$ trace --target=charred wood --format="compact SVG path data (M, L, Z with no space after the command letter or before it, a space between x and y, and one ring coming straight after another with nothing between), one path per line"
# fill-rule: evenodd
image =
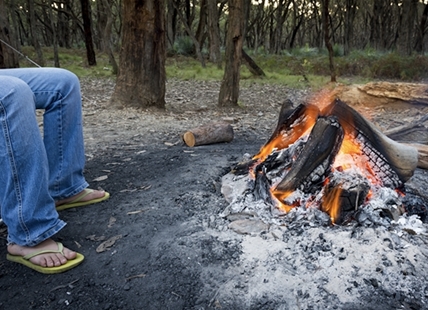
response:
M351 107L347 105L337 98L328 108L326 112L329 115L334 115L338 117L342 126L344 127L346 132L351 132L356 128L358 134L364 137L365 140L371 143L373 152L369 156L376 156L389 164L396 173L401 182L405 183L413 174L418 164L418 151L413 147L399 143L389 138L385 135L373 124L363 117Z
M321 188L326 176L330 171L331 165L340 147L343 137L343 131L339 123L335 117L319 117L310 134L308 140L299 157L293 164L286 176L276 187L274 192L290 192L299 189L305 192L311 193Z

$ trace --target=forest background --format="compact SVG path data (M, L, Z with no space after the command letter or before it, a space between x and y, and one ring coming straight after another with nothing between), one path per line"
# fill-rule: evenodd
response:
M164 86L166 78L227 80L234 78L229 90L237 92L239 80L249 80L264 83L280 83L296 87L321 87L330 81L345 83L378 79L386 80L423 81L428 77L427 36L428 0L271 0L175 0L159 1L113 0L0 0L0 67L54 66L66 68L81 76L114 77L126 76L126 81L137 94L133 95L126 89L113 95L122 104L164 107ZM131 102L120 98L125 97L136 98ZM237 105L236 96L231 103ZM231 64L233 72L227 72ZM219 105L225 102L219 97Z

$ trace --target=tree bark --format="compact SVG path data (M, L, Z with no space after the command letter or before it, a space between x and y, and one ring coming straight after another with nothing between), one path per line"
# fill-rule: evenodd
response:
M201 0L200 2L200 6L199 21L198 26L196 30L195 36L197 41L198 41L200 48L204 45L205 40L207 36L205 31L207 22L207 0Z
M19 68L19 62L18 58L12 49L5 44L13 45L12 41L11 34L9 27L7 9L4 0L0 0L0 39L6 43L6 44L0 41L0 68Z
M216 64L220 70L222 66L222 62L220 50L220 39L219 18L217 8L217 0L207 0L207 25L209 37L209 58L212 63Z
M89 0L81 0L82 17L83 19L84 33L86 50L88 63L89 66L95 66L96 64L96 58L95 54L93 41L92 37L91 20L92 22L90 4Z
M52 10L53 5L53 1L51 0L49 0L49 9L48 15L49 13L50 24L52 31L53 44L54 56L54 66L58 68L60 67L59 57L58 48L58 38L56 29L54 21L53 12L53 8Z
M412 44L412 38L417 29L415 27L415 20L417 20L417 10L418 0L404 0L402 4L402 10L401 23L399 29L399 36L397 45L397 49L400 54L404 56L408 56L412 54L413 47Z
M38 65L43 67L45 63L42 50L38 40L36 36L36 21L34 9L34 3L32 0L28 0L27 2L28 6L28 11L30 23L30 34L33 46L35 49L37 57L37 61Z
M165 85L166 81L165 64L166 53L165 30L165 14L164 1L150 0L143 1L139 0L124 0L122 8L123 16L123 30L122 47L120 53L120 67L114 92L111 99L112 104L118 106L130 106L142 108L153 107L165 109Z
M250 56L243 50L242 51L242 58L244 63L248 69L253 75L258 76L265 76L265 74L264 72Z
M167 32L167 49L171 49L171 51L174 47L176 29L177 19L177 11L174 6L172 2L176 0L169 0L171 1L167 1L167 16L166 18L167 22L166 26Z
M206 67L205 62L205 61L202 55L200 46L198 41L193 34L191 29L187 23L186 20L182 14L178 9L175 3L174 2L174 7L176 8L178 15L180 18L185 28L187 33L192 40L194 44L196 53L199 61L201 62L201 66L205 68Z
M223 122L215 122L203 126L194 128L189 130L183 134L183 140L187 146L191 147L200 145L204 145L223 142L229 142L233 140L234 134L232 126L230 124Z
M243 18L244 14L244 0L229 0L229 13L227 31L226 42L225 61L226 59L224 74L219 95L219 106L224 107L238 106L240 73L240 68L242 55L244 22Z
M111 5L110 1L106 0L99 0L97 3L99 4L99 8L102 8L103 12L98 12L104 22L99 25L99 30L102 34L102 43L103 51L108 55L109 61L112 67L112 71L113 75L117 75L119 69L116 60L114 56L113 51L111 40L112 26L113 21L112 16Z
M357 1L355 0L346 0L345 7L346 8L344 24L344 55L349 55L351 48L352 44L351 44L353 36L354 30L353 32L354 22L355 18Z
M419 29L416 43L415 50L420 53L422 54L424 51L424 39L426 31L426 27L428 18L428 4L425 4L421 19L419 26Z
M329 64L330 68L331 82L336 82L336 75L334 66L333 55L333 49L330 41L329 26L329 0L324 0L322 1L323 11L323 23L324 35L324 39L329 55Z

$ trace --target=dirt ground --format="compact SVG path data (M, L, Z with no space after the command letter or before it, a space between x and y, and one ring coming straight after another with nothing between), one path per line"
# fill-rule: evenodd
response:
M216 82L167 81L166 112L127 109L114 111L107 106L114 84L110 80L82 80L87 161L85 174L91 187L105 189L111 193L111 199L100 204L61 212L60 216L69 224L57 236L65 245L82 253L86 258L82 265L65 273L56 275L42 275L6 260L5 226L0 231L4 246L0 250L0 309L394 309L428 309L428 242L425 223L417 223L420 232L376 225L321 226L303 219L301 225L279 226L271 225L266 229L246 234L240 234L229 228L230 220L219 215L228 206L220 191L222 178L246 154L254 155L269 137L276 124L280 106L285 99L290 99L297 105L305 100L310 91L290 89L285 86L249 84L241 89L240 101L243 107L232 110L219 110L216 105L220 84ZM179 136L191 128L218 120L227 121L233 126L235 135L232 142L188 148ZM411 122L428 113L427 106L405 106L399 107L355 107L383 129L391 128ZM427 189L428 172L419 168L411 182Z

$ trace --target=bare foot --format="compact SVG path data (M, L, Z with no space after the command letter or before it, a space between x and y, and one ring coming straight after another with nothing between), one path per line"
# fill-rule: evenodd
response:
M76 258L76 252L75 252L65 247L63 249L64 256L60 253L46 253L35 256L30 259L31 262L37 265L44 267L54 267L60 266L64 264L69 260ZM8 245L7 249L10 254L19 256L23 256L31 254L35 252L46 250L58 250L58 246L56 242L51 239L47 239L41 243L36 246L32 247L27 247L21 246L14 244Z
M95 199L104 197L105 193L105 191L96 190L92 190L94 191L92 192L81 199L80 201L83 202ZM69 197L68 198L56 201L55 204L57 206L70 202L74 200L80 195L85 191L83 191L73 196Z

